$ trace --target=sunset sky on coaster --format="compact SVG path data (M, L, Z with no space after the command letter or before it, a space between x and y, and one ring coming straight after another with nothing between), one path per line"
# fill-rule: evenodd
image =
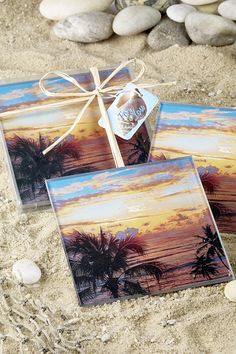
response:
M150 164L130 168L106 171L93 174L89 174L48 181L48 188L61 226L67 229L68 233L72 231L75 225L86 231L97 231L102 224L108 224L114 233L129 227L137 227L140 233L155 231L158 225L162 225L163 230L169 228L173 229L180 221L184 221L189 227L189 220L193 223L199 221L199 214L203 215L207 208L203 198L202 190L198 182L191 158L186 158L155 164Z

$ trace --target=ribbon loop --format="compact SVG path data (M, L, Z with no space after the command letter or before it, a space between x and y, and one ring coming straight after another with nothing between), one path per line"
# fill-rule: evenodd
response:
M138 59L132 59L120 64L101 84L99 72L97 68L95 67L90 68L91 73L95 84L95 89L92 91L85 90L76 79L60 71L50 72L46 74L41 78L39 82L39 86L42 92L46 95L50 97L84 97L87 102L80 113L79 113L71 127L58 139L46 149L43 152L44 155L50 151L69 135L77 125L80 121L85 112L94 99L97 98L98 100L100 110L105 122L106 126L106 131L109 142L114 160L117 167L123 167L124 165L123 159L117 142L104 104L103 99L107 93L107 97L114 97L114 93L116 93L123 89L123 86L115 86L105 87L120 71L126 67L131 64L137 64L141 67L139 72L137 76L129 82L133 83L137 82L143 75L145 71L145 65L143 61ZM75 86L79 88L82 92L77 92L73 93L69 92L56 92L50 91L45 87L44 82L51 75L56 75L71 83Z
M91 92L82 87L77 80L73 77L65 73L58 71L53 71L46 73L39 81L39 87L44 94L49 97L87 97ZM66 81L72 83L75 87L79 88L82 92L59 92L49 91L45 86L45 80L50 76L57 76L62 78Z

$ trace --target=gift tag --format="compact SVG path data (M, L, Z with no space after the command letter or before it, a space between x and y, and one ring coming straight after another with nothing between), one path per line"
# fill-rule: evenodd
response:
M158 97L144 89L140 88L130 82L122 91L121 90L112 104L107 111L112 127L114 133L123 139L127 140L131 139L136 132L148 117L157 104L158 102ZM101 117L98 123L101 127L105 128L105 123L103 118Z

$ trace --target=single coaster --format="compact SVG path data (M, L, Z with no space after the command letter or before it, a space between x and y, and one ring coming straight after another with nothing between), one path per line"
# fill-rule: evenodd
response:
M236 109L171 103L161 103L151 148L149 161L154 161L175 158L188 155L192 155L197 167L213 213L220 231L223 232L236 233L236 130Z
M45 184L45 179L112 168L115 166L105 130L98 125L98 120L100 116L100 111L96 99L88 109L85 115L69 137L43 157L42 151L45 149L70 128L85 103L73 102L74 98L69 98L69 104L65 98L56 98L47 97L40 92L38 79L33 81L6 83L0 86L0 129L2 121L2 129L1 133L5 149L5 154L17 201L20 210L29 210L50 205ZM128 142L118 138L117 141L125 164L133 164L146 162L148 157L150 144L149 137L146 126L142 125L133 138ZM63 79L54 77L47 80L47 86L50 90L58 92L74 92L78 89ZM124 85L131 80L130 68L123 68L109 83L116 86ZM90 72L71 74L79 82L88 90L93 90L95 86ZM99 74L103 82L114 69L102 69ZM11 111L32 108L32 111L13 114ZM1 114L10 113L9 119L1 120ZM106 107L110 106L112 99L105 99ZM47 106L53 103L57 105L53 107ZM40 106L40 110L36 108Z
M233 280L233 274L230 266L196 169L191 156L172 160L146 164L57 179L47 180L47 186L51 201L57 217L63 244L72 273L76 290L81 305L99 304L129 297L161 293Z

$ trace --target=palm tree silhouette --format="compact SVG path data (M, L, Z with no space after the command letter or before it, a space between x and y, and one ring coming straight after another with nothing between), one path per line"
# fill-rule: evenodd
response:
M229 269L228 265L224 262L223 258L225 258L225 256L223 248L219 238L217 232L213 232L210 225L207 224L206 226L202 228L204 232L204 236L201 236L197 235L196 237L200 238L201 239L200 246L197 251L197 254L201 254L199 253L206 251L206 257L209 258L217 256L225 267Z
M148 293L137 281L131 279L137 276L149 275L154 278L159 282L165 270L164 266L158 262L149 262L143 263L130 267L128 261L128 256L132 254L140 255L144 255L144 246L143 242L140 238L128 235L121 240L110 234L107 234L101 230L98 236L91 234L75 231L71 237L65 239L65 246L68 253L74 278L81 298L81 291L86 286L91 288L96 295L97 282L101 282L103 291L109 291L114 298L119 298L119 290L131 295ZM83 297L81 300L84 301Z
M35 198L37 189L41 195L46 192L45 179L58 176L62 176L64 172L64 165L65 159L69 157L77 160L80 156L78 143L75 141L65 141L56 147L44 156L41 152L53 143L50 139L46 139L39 135L38 141L30 138L23 138L16 135L7 142L10 156L14 163L14 170L18 187L21 195L23 199L28 198Z
M219 189L220 185L219 177L215 173L211 173L207 170L203 172L199 172L199 174L204 190L209 194L213 194ZM222 216L227 214L227 211L223 204L218 202L212 201L209 202L213 214L216 220L220 218Z
M128 164L131 165L136 164L146 163L149 155L150 146L150 142L148 138L145 139L142 134L143 133L137 133L135 136L135 142L133 143L129 143L132 147L130 151L130 153L128 157Z
M163 161L167 160L167 159L164 153L160 152L159 155L155 155L155 161Z
M223 204L219 202L209 201L209 204L214 217L217 221L221 216L230 216L231 212L231 210L226 208Z
M220 184L218 176L214 173L214 174L209 172L208 170L205 171L201 173L199 173L200 178L205 191L211 194L215 193L219 187Z
M216 263L212 262L212 259L205 255L200 255L202 256L196 256L196 262L195 260L193 267L192 265L192 270L190 273L194 278L203 276L205 278L210 279L208 280L212 279L212 276L216 275L218 272Z

